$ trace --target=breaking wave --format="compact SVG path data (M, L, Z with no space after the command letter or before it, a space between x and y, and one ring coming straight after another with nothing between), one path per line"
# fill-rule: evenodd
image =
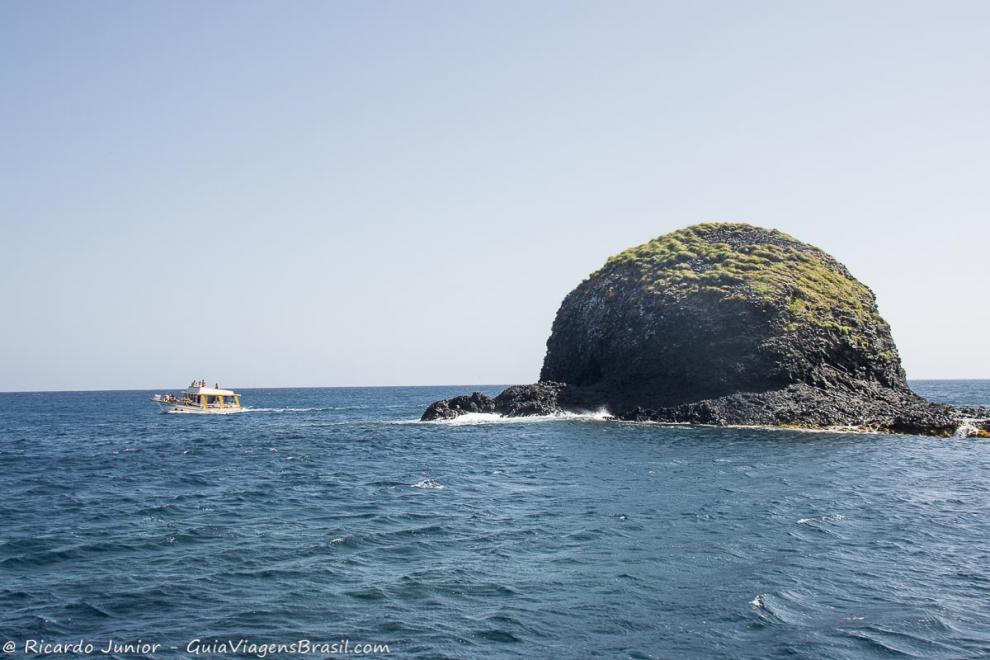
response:
M976 424L985 420L969 418L968 419L964 419L953 435L956 438L965 438L978 435L980 433L980 429Z
M413 488L426 489L433 489L440 490L445 488L439 481L432 479L424 479L412 485Z
M513 417L505 416L495 413L467 413L448 420L436 420L422 423L435 424L442 424L456 426L491 424L522 424L566 420L599 421L611 419L611 414L603 408L593 412L562 412L548 415Z

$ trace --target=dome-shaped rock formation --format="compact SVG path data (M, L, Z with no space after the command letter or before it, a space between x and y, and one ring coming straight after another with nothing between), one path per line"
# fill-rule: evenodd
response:
M505 414L537 414L560 409L575 410L606 407L619 418L680 423L790 425L812 427L841 426L944 435L954 431L963 416L987 414L980 410L963 411L924 401L910 391L887 323L878 315L874 294L828 254L781 232L742 224L696 224L617 254L565 297L554 322L538 386L518 386L494 399L477 399L464 409ZM426 420L458 416L462 408L438 401L423 415Z
M665 406L718 397L736 392L763 392L798 382L824 386L868 382L894 388L908 389L888 326L878 314L873 293L851 276L844 266L820 250L780 232L739 224L702 224L673 232L613 257L565 298L555 319L540 379L598 388L616 398L610 403Z

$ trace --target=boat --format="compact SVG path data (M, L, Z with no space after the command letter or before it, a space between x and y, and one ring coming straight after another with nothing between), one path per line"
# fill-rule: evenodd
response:
M180 394L157 394L151 397L152 401L158 404L163 413L212 414L229 414L242 412L246 409L241 405L240 395L232 390L220 388L218 384L211 388L206 386L205 380L195 381Z

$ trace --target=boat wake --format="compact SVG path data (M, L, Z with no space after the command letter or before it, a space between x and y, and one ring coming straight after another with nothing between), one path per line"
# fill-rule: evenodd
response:
M258 407L244 407L243 411L257 413L261 412L274 413L289 413L312 412L322 412L332 410L334 408L316 407L311 408L269 407L264 408Z

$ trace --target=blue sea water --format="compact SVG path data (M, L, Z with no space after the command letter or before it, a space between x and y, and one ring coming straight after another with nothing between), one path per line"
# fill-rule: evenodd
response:
M191 639L282 642L300 639L384 643L395 657L855 658L896 656L945 658L990 657L990 445L985 440L682 427L607 422L591 418L417 423L418 414L433 400L471 387L244 390L248 413L223 417L163 415L147 400L150 392L0 393L0 641L148 640L163 645L157 656L186 656ZM917 381L913 387L929 398L963 404L990 404L990 381Z

